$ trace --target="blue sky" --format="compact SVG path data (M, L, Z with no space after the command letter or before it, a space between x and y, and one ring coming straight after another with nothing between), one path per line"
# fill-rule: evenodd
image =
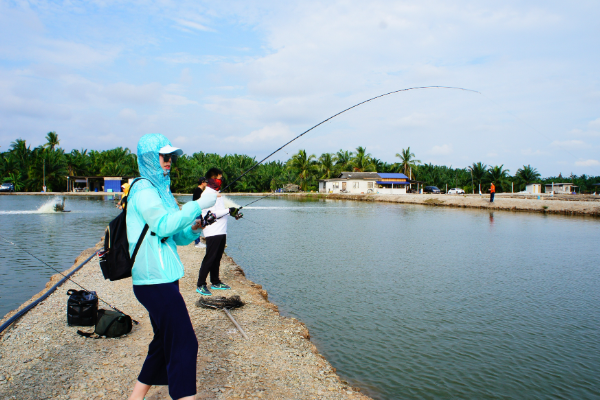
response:
M162 132L186 152L244 153L261 158L307 128L349 106L379 94L408 87L434 85L467 87L483 94L435 89L399 93L362 106L325 124L275 156L283 160L301 148L315 154L365 146L373 156L394 163L394 155L409 146L420 161L463 167L479 160L489 165L503 164L512 174L523 164L531 164L545 176L570 173L600 175L600 2L510 1L419 1L247 1L215 2L191 1L5 1L0 0L0 150L5 151L19 136L35 146L43 143L47 131L57 131L63 148L107 149L122 146L135 150L138 139L145 133Z

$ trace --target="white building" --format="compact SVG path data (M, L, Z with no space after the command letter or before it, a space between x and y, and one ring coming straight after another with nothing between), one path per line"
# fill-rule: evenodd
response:
M539 183L531 183L526 185L525 192L532 194L538 194L542 193L542 185Z
M319 193L339 193L362 194L372 193L387 194L406 194L406 188L409 184L409 180L406 175L399 173L356 172L342 172L338 177L330 179L324 179L319 181Z
M556 194L568 194L575 193L575 191L578 186L575 185L571 183L551 183L545 185L545 191L546 193L550 193L554 192Z

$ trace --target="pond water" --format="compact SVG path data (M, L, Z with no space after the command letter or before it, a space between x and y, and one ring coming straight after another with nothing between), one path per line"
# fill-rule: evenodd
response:
M376 399L521 398L600 398L600 220L521 213L496 212L410 205L393 205L340 201L294 201L268 198L245 209L246 220L230 221L227 252L244 268L249 278L263 285L283 313L305 321L318 348L344 378ZM239 204L248 204L253 198L234 198Z
M21 195L17 196L0 196L0 216L1 236L26 250L61 272L71 267L75 259L83 250L94 246L101 238L107 225L119 212L112 197L92 196L81 197L77 196L66 197L64 210L72 210L68 213L54 212L54 204L61 202L62 198L39 195ZM0 317L19 306L44 288L50 277L57 273L22 250L18 249L0 238Z
M260 201L244 210L245 219L229 222L227 253L241 265L250 279L264 286L283 314L294 316L308 325L314 343L342 377L376 399L519 398L600 398L600 246L600 220L594 219L406 205L393 205L338 201L303 201L269 198ZM47 198L39 196L5 196L0 199L0 220L6 228L1 234L32 251L47 262L68 268L81 250L96 244L109 220L117 214L113 202L98 198L67 198L67 208L74 211L63 215L17 214L8 211L37 210ZM0 248L0 313L16 306L5 305L7 297L18 305L41 289L54 272L3 242ZM231 197L242 206L256 197ZM7 293L19 291L22 301ZM179 200L190 201L190 195Z

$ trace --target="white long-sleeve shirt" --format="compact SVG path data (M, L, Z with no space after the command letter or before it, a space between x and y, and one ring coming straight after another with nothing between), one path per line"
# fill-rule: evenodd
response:
M213 224L207 226L203 229L203 233L205 237L220 235L227 235L227 223L229 215L229 209L225 207L223 197L218 197L216 202L214 206L208 209L202 210L202 216L204 217L207 213L209 211L216 215L217 219Z

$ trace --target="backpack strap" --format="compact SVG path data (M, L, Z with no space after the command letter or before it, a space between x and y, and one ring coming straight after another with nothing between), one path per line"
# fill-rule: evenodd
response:
M149 225L147 224L145 224L145 225L138 241L134 250L131 260L131 264L132 266L134 265L136 256L143 240L146 234L149 229Z
M135 259L142 242L149 228L148 224L145 224L145 225L139 238L131 258L131 265L135 264ZM143 179L147 180L154 186L151 181L145 178L141 177L134 179L129 189L130 193L135 183Z
M81 336L89 338L93 335L94 335L95 332L89 332L91 333L80 331L82 330L77 330L77 334L79 334ZM98 338L93 338L96 339L100 339Z
M134 250L134 252L132 256L132 265L134 264L137 253L142 241L146 234L149 228L148 224L146 224L142 232ZM147 178L139 177L134 180L130 186L129 190L131 191L135 183L143 179L145 179L149 181L152 186L154 186L154 184L149 180ZM168 238L167 236L166 238L162 238L161 241L163 244ZM150 234L154 236L157 235L153 232ZM127 203L125 203L125 209ZM160 197L160 191L158 194L159 194Z

